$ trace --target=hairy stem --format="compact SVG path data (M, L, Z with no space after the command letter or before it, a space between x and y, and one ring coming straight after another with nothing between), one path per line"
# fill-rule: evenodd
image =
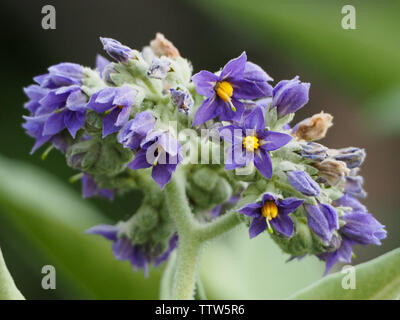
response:
M231 230L240 224L240 220L236 209L233 209L228 212L222 216L218 218L213 221L206 224L200 224L196 225L195 230L196 235L201 242L207 241L215 238Z

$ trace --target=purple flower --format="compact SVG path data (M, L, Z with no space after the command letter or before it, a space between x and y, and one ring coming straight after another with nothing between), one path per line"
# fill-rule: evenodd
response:
M244 108L243 104L239 99L253 99L270 96L272 92L272 88L267 82L272 80L259 66L247 61L247 57L244 51L239 57L228 62L224 67L219 75L204 70L194 75L192 79L196 87L197 92L207 98L202 104L197 111L193 121L193 126L199 125L211 119L218 117L222 121L240 121Z
M114 59L119 62L127 63L131 57L132 59L133 57L133 53L132 49L124 45L123 45L118 41L110 38L106 38L100 37L100 41L102 42L104 50L108 53L108 55Z
M300 81L298 75L294 79L290 80L285 80L281 81L274 87L272 95L273 98L272 103L272 107L276 107L277 109L278 116L281 117L290 113L294 113L301 108L308 102L309 98L309 92L310 84L301 82Z
M345 263L350 263L352 259L352 247L356 244L367 245L371 244L380 245L382 239L386 238L387 233L383 225L378 222L370 213L358 211L352 211L351 213L347 213L340 218L345 224L338 230L341 237L341 242L337 249L332 252L323 253L317 256L326 263L326 269L325 274L339 261Z
M175 171L178 164L182 159L181 150L181 146L177 139L171 137L167 131L154 130L147 135L140 144L140 149L137 153L134 160L127 166L133 170L152 167L152 176L156 183L162 188L170 181L173 172Z
M140 146L140 144L145 137L147 133L148 133L154 128L155 120L151 113L148 111L144 111L137 114L134 119L128 121L118 133L118 141L126 148L137 150Z
M328 243L332 240L333 231L339 227L338 216L335 208L330 205L320 203L316 205L305 204L304 206L306 211L307 218L307 222L309 226L314 233L320 237L324 242Z
M293 222L289 216L290 213L296 210L299 206L303 204L304 200L293 198L289 198L278 200L277 197L269 193L265 193L263 196L262 201L248 204L238 211L241 213L253 218L249 230L250 238L253 238L268 228L271 233L272 231L271 226L281 234L287 237L292 237L294 230L294 226Z
M116 132L124 125L128 122L131 110L138 92L129 85L124 85L118 88L114 87L107 87L92 95L88 104L87 107L99 113L107 112L103 122L103 138L110 134Z
M100 189L95 181L91 176L87 174L83 174L82 179L82 197L84 198L88 198L99 195L99 196L107 198L112 201L114 197L114 193L112 190L106 189Z
M85 121L85 108L87 97L80 89L83 77L83 68L79 65L71 63L62 63L48 68L48 73L34 78L39 85L32 85L24 89L26 94L30 100L23 106L31 112L30 116L23 116L26 121L23 125L29 135L35 138L36 142L31 152L33 152L46 142L51 140L66 127L73 138L75 138L77 132L83 125Z
M129 260L134 269L137 270L142 268L147 276L149 264L153 263L155 267L159 266L163 261L167 260L170 254L177 246L178 237L175 233L171 238L167 250L163 251L159 248L152 248L147 244L133 244L129 238L120 234L120 228L117 226L102 224L93 227L87 230L86 233L99 235L113 242L112 248L115 258L119 260Z
M44 125L43 134L52 136L60 132L65 128L67 128L72 137L75 138L77 132L84 124L86 116L86 112L87 96L81 91L79 86L68 86L70 87L65 87L55 90L50 93L42 100L42 104L50 106L48 107L59 107L49 115Z
M290 135L272 131L265 131L265 125L263 112L260 107L256 107L244 120L241 126L235 125L226 126L220 129L220 134L222 138L233 145L228 150L227 160L229 161L225 165L226 170L231 170L245 165L254 160L255 166L260 172L264 176L269 179L272 177L272 165L269 151L277 150L288 143L292 138Z
M307 196L317 196L319 195L321 191L319 186L306 172L302 171L288 171L287 174L289 182L293 188L294 188L298 191Z

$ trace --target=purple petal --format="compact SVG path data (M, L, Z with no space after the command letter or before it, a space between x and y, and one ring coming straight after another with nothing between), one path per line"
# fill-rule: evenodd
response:
M248 61L245 65L245 70L243 76L246 80L248 80L260 82L264 82L273 81L273 78L272 78L259 66L253 63Z
M252 203L248 204L239 210L237 211L239 212L253 218L259 217L261 215L261 211L260 210L262 207L262 203L258 202L259 203Z
M353 196L349 194L345 194L340 198L334 201L333 204L336 206L350 207L355 211L367 212L367 208L356 198Z
M104 117L103 122L103 133L102 137L104 138L110 134L111 134L118 131L121 128L115 125L115 124L118 118L120 111L120 109L116 107L110 113Z
M265 130L265 126L264 115L263 110L259 107L255 107L251 112L251 113L246 116L243 123L243 127L246 129L253 129L257 132L264 132Z
M236 125L228 125L230 126L225 126L219 129L219 134L221 138L228 142L232 144L238 144L242 145L242 144L244 137L242 128Z
M85 111L81 112L66 111L65 114L64 119L65 125L73 138L75 138L76 134L76 132L80 129L81 129L84 124L86 116L86 115Z
M64 119L65 111L61 111L63 112L55 113L48 118L44 125L43 134L44 135L53 135L58 133L64 129L65 127Z
M286 198L278 201L279 215L289 215L290 213L295 211L298 207L304 203L304 200L295 198Z
M221 99L217 99L214 97L210 97L204 101L198 109L194 117L193 123L192 126L197 126L202 124L205 122L218 116L222 110L219 107L219 103L217 102Z
M135 158L132 162L127 165L130 169L134 170L139 169L148 168L152 166L152 164L147 162L147 158L146 156L147 150L143 150L142 148L136 155Z
M263 135L259 137L261 139L260 148L264 149L266 151L273 151L278 149L282 147L288 143L293 139L290 135L283 133L271 131L266 131L268 132L263 133Z
M283 235L290 237L293 235L294 231L294 225L290 217L286 215L280 214L279 214L274 218L270 221L270 222L274 229Z
M271 159L267 151L263 150L264 149L259 149L259 152L255 153L254 156L254 164L261 174L268 179L272 179L272 164Z
M219 79L218 76L208 71L203 70L196 74L192 76L192 80L196 87L196 89L197 93L206 97L210 98L215 96L215 90L214 88L216 84Z
M253 219L250 225L249 232L250 239L251 238L253 238L267 229L267 225L266 218L262 216L260 216L258 217Z
M219 120L222 121L232 121L239 122L241 118L244 111L244 107L243 103L236 99L232 98L231 102L234 106L236 110L237 111L233 111L230 104L226 102L219 98L216 99L217 103L218 101L217 111L220 110L219 115Z
M96 226L95 226L85 231L85 233L90 234L100 235L105 238L112 241L117 241L118 227L117 227L113 225L101 224Z
M96 59L96 63L95 63L97 71L99 72L100 76L102 76L103 71L105 67L109 64L110 64L110 61L101 55L97 54Z
M240 56L236 58L229 61L224 67L221 73L221 78L223 79L227 79L234 78L238 77L238 78L242 77L245 70L247 58L247 56L245 52L243 52Z
M133 251L133 247L130 239L124 237L116 240L113 245L112 248L115 258L119 260L125 260L129 259L132 255Z
M127 123L129 119L130 115L131 107L123 107L120 111L117 118L115 125L115 126L120 127L121 127Z
M152 168L152 177L156 183L160 186L161 189L163 189L166 184L170 181L172 174L173 173L169 170L168 166L162 164L158 164Z
M116 92L116 88L106 88L92 95L87 106L89 108L97 112L98 113L102 113L112 108L112 103Z
M123 85L122 87L118 88L118 90L115 96L113 101L113 105L118 106L129 107L133 105L134 104L137 93L137 91L130 86L128 85Z
M75 91L69 95L66 101L66 106L69 110L74 111L81 111L81 112L85 111L86 106L87 102L87 97L82 91L78 90L79 91Z

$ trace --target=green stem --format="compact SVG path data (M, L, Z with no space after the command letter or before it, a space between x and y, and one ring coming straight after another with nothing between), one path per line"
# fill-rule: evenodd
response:
M231 211L220 218L208 224L199 224L194 218L192 213L186 196L184 170L178 169L171 180L166 186L165 191L168 209L172 218L175 222L179 238L176 266L175 279L173 290L173 298L178 299L193 299L198 274L200 258L203 243L221 235L237 226L240 222L236 209Z
M195 228L195 232L199 240L203 242L213 239L231 230L240 224L240 220L236 209L233 209L228 212L222 216L218 218L213 221L206 224L198 224Z
M178 169L174 176L168 184L165 190L167 198L167 202L169 211L176 224L179 240L176 267L175 281L173 289L173 297L176 299L193 299L196 280L197 279L198 269L202 244L193 231L195 223L186 195L185 188L185 181L183 171Z
M160 300L170 300L172 297L172 288L174 283L176 260L176 252L172 252L168 259L168 261L163 273L161 281L160 290Z
M1 248L0 251L0 300L22 300L26 299L24 297L18 289L15 284L13 279L8 270L2 255Z

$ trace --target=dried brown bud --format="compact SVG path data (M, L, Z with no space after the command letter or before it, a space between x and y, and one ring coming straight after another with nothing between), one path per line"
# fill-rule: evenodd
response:
M335 185L339 183L344 177L349 175L350 171L347 167L345 162L330 159L326 159L322 161L323 162L313 164L319 171L318 175L323 178L331 185Z
M160 33L157 33L155 39L150 42L150 46L154 53L159 57L164 56L174 59L180 56L180 54L177 48L167 39L166 39L164 35Z
M292 134L296 139L301 140L312 141L319 140L325 137L328 128L332 126L332 121L333 117L327 113L322 112L314 115L312 117L304 120L297 124L292 130Z

